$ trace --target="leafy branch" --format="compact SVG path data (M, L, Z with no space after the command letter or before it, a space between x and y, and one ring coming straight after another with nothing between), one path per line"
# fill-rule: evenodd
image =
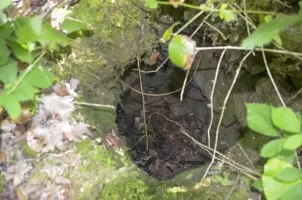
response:
M34 100L36 95L41 88L47 88L51 86L54 79L53 74L46 69L39 65L39 62L47 52L58 51L61 47L65 47L69 45L69 40L68 35L54 29L48 24L43 23L43 16L24 17L22 16L16 18L15 20L9 20L3 10L7 8L12 2L12 0L2 0L0 3L0 82L4 85L0 89L0 106L5 108L11 118L15 119L19 117L22 111L20 102ZM64 32L68 34L76 31L85 30L89 30L90 26L87 23L74 19L69 18L63 21L62 26ZM23 65L27 66L22 72L21 68Z

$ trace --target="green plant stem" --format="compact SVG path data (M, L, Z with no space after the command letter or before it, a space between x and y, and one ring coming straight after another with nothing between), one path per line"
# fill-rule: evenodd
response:
M262 11L246 10L247 11L239 10L232 10L224 9L207 8L197 6L184 3L180 3L179 5L184 7L189 8L195 9L207 12L219 12L223 11L237 13L247 13L251 14L268 15L285 15L281 13L270 12L266 11ZM163 5L171 5L171 3L167 2L157 1L158 4Z
M36 65L45 54L47 52L43 51L37 59L29 66L24 70L24 72L14 85L6 94L8 95L12 93L19 85L28 74Z

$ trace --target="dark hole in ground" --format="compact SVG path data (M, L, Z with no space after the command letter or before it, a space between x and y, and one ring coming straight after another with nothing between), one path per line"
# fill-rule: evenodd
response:
M175 124L172 120L178 123L197 140L205 143L206 129L207 107L208 102L199 89L191 83L186 88L184 96L184 100L180 103L180 92L162 96L153 95L151 96L145 95L146 120L148 136L148 144L149 148L146 152L146 139L144 136L144 128L142 104L142 98L141 94L125 87L122 97L122 101L118 109L118 118L117 120L120 134L126 137L128 146L131 148L129 152L135 163L149 174L159 179L168 179L185 170L198 167L202 165L210 159L210 156L197 146L181 132L181 127ZM150 94L157 94L170 92L181 87L186 72L172 66L165 66L156 73L150 74L142 74L144 92ZM138 72L134 70L135 66L124 76L124 82L140 92ZM147 67L141 66L146 70Z

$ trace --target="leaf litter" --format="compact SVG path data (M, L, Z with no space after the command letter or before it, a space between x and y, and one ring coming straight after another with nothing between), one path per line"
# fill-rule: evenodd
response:
M28 199L38 199L42 200L51 199L61 200L68 199L73 199L73 193L70 180L62 175L68 168L77 166L81 160L81 155L76 153L76 149L75 144L85 139L91 134L89 130L89 125L83 122L82 116L74 116L73 112L75 111L74 99L77 94L75 91L79 85L79 81L75 79L71 79L69 83L65 82L63 87L66 88L67 93L64 95L56 95L56 88L62 88L62 86L57 85L52 88L52 92L41 95L41 100L36 113L31 119L30 124L22 133L16 134L19 125L15 122L7 120L2 121L0 129L1 131L1 143L0 179L2 175L5 179L3 187L3 192L0 192L0 199L6 200L15 199L27 200ZM34 156L27 152L35 152ZM24 150L26 145L27 151Z

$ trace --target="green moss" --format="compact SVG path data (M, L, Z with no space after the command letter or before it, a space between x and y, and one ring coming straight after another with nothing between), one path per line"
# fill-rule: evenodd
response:
M4 184L5 180L5 178L3 174L0 174L0 193L4 192L3 191Z
M25 155L32 158L36 157L38 153L30 148L26 142L23 146L23 151L24 155Z
M124 174L106 184L102 193L100 200L116 200L125 199L129 200L134 199L139 199L144 200L153 199L153 195L149 193L149 187L138 177L132 174Z
M239 142L242 146L244 148L246 148L256 150L260 150L264 144L268 142L270 139L270 138L254 132L250 130L247 130L247 131L244 136L244 137L241 138Z

